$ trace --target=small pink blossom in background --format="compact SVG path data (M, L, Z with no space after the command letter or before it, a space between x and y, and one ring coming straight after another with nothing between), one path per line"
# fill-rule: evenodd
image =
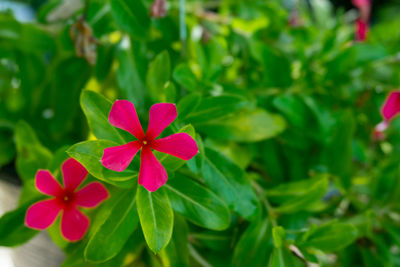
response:
M352 0L353 5L359 8L366 6L368 6L372 3L371 2L370 0Z
M376 140L384 140L386 137L385 131L388 127L389 125L387 121L383 121L376 125L373 131L373 138Z
M356 33L355 39L358 41L362 42L366 40L367 38L369 28L369 24L371 9L371 1L369 0L352 0L353 5L357 7L359 9L360 13L360 14L359 18L355 21Z
M394 90L396 91L391 91L386 99L383 104L381 109L381 113L384 120L375 126L373 133L373 137L377 140L382 140L386 137L384 133L385 131L389 126L390 121L396 116L400 113L400 90Z
M166 11L166 0L155 0L151 6L151 15L156 18L158 18L165 17L167 12Z
M398 114L399 114L400 110L400 90L395 90L397 91L391 91L385 101L382 107L381 111L383 118L387 121L389 121Z
M356 29L356 40L359 41L364 41L367 39L367 35L369 27L368 22L365 22L360 19L357 19L355 23Z
M138 118L134 105L130 102L126 100L117 100L113 105L109 114L109 122L114 126L130 133L138 139L123 145L114 147L106 148L101 161L104 166L109 169L120 172L126 169L138 151L141 149L141 164L139 174L138 183L142 185L149 191L153 192L166 183L167 179L167 172L161 164L152 153L152 149L186 160L192 159L198 152L198 148L194 139L186 133L177 133L161 139L156 139L166 127L174 121L177 116L176 105L169 103L159 103L152 106L149 113L149 125L145 134L143 130Z
M55 197L50 199L39 201L28 208L25 219L25 223L28 227L39 230L44 230L53 224L60 212L62 212L61 225L61 233L66 239L72 242L82 239L86 232L89 226L89 218L81 212L77 207L93 208L108 197L108 193L105 187L100 182L92 182L81 189L77 191L77 189L84 180L88 174L85 168L79 162L72 158L68 158L62 165L62 169L64 189L56 180L48 170L39 170L36 175L35 180L35 185L41 193Z

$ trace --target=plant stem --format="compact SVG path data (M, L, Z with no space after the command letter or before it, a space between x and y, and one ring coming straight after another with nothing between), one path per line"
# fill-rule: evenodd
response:
M277 218L276 212L275 212L273 207L270 204L265 193L265 190L258 184L253 180L252 179L251 184L255 190L259 197L262 201L267 212L270 218L271 222L273 226L277 226L277 225L276 216Z
M190 254L201 266L208 267L212 267L212 265L205 260L195 249L190 243L188 245Z

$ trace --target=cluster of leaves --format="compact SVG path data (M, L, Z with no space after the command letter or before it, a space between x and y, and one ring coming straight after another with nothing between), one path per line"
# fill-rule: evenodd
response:
M92 180L102 180L112 196L99 209L88 211L92 224L86 237L78 243L68 243L60 236L57 221L48 231L54 242L64 250L67 256L62 266L216 266L304 266L307 262L338 266L392 266L400 264L399 174L400 122L395 120L388 131L387 140L378 143L371 139L371 130L380 120L379 107L388 91L400 85L400 67L394 44L400 40L394 29L389 38L381 34L386 25L397 25L392 21L383 21L372 29L370 43L353 43L352 28L344 14L333 15L327 3L314 0L314 16L309 16L306 7L298 6L303 25L292 27L288 24L289 12L277 1L205 1L201 4L193 1L168 0L168 16L159 19L149 18L150 0L92 0L86 9L73 1L54 0L42 5L37 14L38 23L20 23L8 13L0 13L0 135L0 167L13 161L23 185L18 208L0 218L0 246L17 246L31 239L37 232L23 226L26 208L41 197L33 185L37 169L48 169L60 179L59 166L66 157L74 157L86 167ZM142 122L146 121L149 107L156 102L177 102L178 118L164 133L186 132L196 139L200 153L188 162L163 154L155 154L169 172L167 185L152 193L137 185L139 162L138 156L124 172L114 172L103 167L100 162L104 148L126 143L130 136L109 124L108 115L113 101L116 97L134 102ZM73 41L70 36L71 27L83 16L97 41L89 47L78 48L98 58L93 67L83 58L77 58L77 37L88 38L81 32L77 32Z

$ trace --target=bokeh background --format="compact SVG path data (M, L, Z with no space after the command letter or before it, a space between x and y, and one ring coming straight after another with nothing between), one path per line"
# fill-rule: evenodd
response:
M97 139L89 127L81 106L80 97L84 89L101 94L110 100L127 99L134 103L141 119L147 120L149 107L156 102L176 102L180 116L176 126L192 124L205 146L220 153L238 168L238 173L250 180L259 205L267 207L254 207L261 219L254 220L241 211L233 217L230 228L224 231L203 230L189 225L189 266L314 266L400 266L400 119L394 118L385 132L377 132L376 127L383 120L380 110L389 92L400 89L400 0L358 1L298 0L215 0L211 1L179 0L87 0L0 1L0 182L0 192L5 200L0 215L23 204L26 199L32 199L34 173L76 142ZM134 256L119 262L120 266L181 266L166 256L155 256L142 247ZM84 260L76 261L67 249L62 248L66 255L49 241L56 237L41 237L58 255L51 264L57 266L65 259L64 266L89 266ZM261 222L264 217L287 230L284 237L263 236ZM0 223L0 246L15 246L23 243L4 234L11 223L4 224ZM284 246L281 262L273 250L278 239L284 242ZM337 222L351 224L357 231L347 232L333 226ZM183 167L186 173L206 175L191 165ZM0 250L0 257L12 262L8 255L14 250ZM320 225L326 223L332 224L316 232L312 225ZM315 179L327 181L315 188ZM312 235L326 237L328 245ZM46 249L39 252L46 258ZM23 197L17 201L21 188ZM14 194L5 194L10 190L16 190ZM14 262L16 267L24 265Z

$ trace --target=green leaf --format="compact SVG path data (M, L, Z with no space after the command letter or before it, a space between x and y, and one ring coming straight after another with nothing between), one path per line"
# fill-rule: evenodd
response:
M341 182L343 187L348 188L350 185L350 178L352 170L353 162L352 164L353 152L353 138L356 127L356 121L353 114L351 110L346 110L336 115L337 120L336 123L332 129L332 136L331 141L326 148L324 152L324 157L325 161L329 168L331 173L335 175L339 176Z
M122 48L118 49L117 54L119 65L117 72L117 78L119 89L121 93L123 98L128 100L132 102L135 106L138 112L143 111L144 107L144 100L147 89L144 84L144 73L142 76L140 72L141 67L145 68L145 66L140 65L139 59L137 53L141 52L135 52L133 47L130 46L126 48ZM130 42L126 38L124 41Z
M301 267L305 266L304 261L303 263L300 259L296 257L289 251L284 247L280 247L282 248L274 248L274 249L271 255L268 267Z
M87 61L82 58L71 57L59 62L54 69L49 71L52 72L51 79L53 81L51 84L51 97L49 97L49 91L45 91L40 95L38 95L38 101L44 99L49 99L54 111L54 116L48 120L51 122L50 128L54 137L60 139L63 137L63 133L76 128L76 122L74 119L79 109L79 100L82 88L83 88L89 79L91 74L91 69Z
M39 232L29 228L25 226L25 216L27 209L33 202L30 202L23 205L12 211L5 213L0 219L0 246L6 246L10 247L20 245L26 242L35 236Z
M250 219L257 214L259 207L258 200L250 184L250 181L246 178L242 169L227 158L221 154L206 147L204 162L203 160L202 174L206 184L236 212L246 219Z
M17 49L25 52L26 53L41 51L50 51L54 50L55 46L54 38L47 33L47 32L35 25L27 23L22 24L18 22L11 16L2 13L0 17L0 35L2 50L4 46L11 49Z
M306 107L299 97L292 95L281 95L276 97L273 101L273 105L283 114L290 123L297 127L301 128L306 126L308 121L309 121L309 117L307 113Z
M115 22L120 28L128 33L135 38L140 40L144 40L148 37L149 33L150 20L148 15L148 11L145 7L142 0L111 0L111 12Z
M201 99L201 95L197 93L192 93L185 96L179 101L177 105L178 117L179 119L183 119L187 117L191 112L197 108L200 103Z
M202 100L199 106L192 112L187 116L185 120L191 123L196 123L205 122L211 120L213 120L224 117L241 109L249 104L247 100L241 96L231 95L223 95L221 96L213 97L209 97Z
M177 174L174 178L169 180L165 187L171 202L172 208L177 212L181 214L187 219L193 223L205 228L216 230L222 230L227 228L230 223L230 216L229 211L224 202L218 198L215 194L196 182L184 176Z
M288 58L285 54L280 51L258 41L254 42L254 40L251 44L251 51L253 56L259 61L260 61L264 69L263 76L266 86L271 87L279 87L284 88L288 87L292 84L293 80L291 76L291 66L290 62Z
M48 165L52 158L52 153L39 142L34 131L27 123L23 121L19 121L16 126L15 131L15 138L17 150L16 168L19 175L25 182L34 178L36 173L38 169L45 169Z
M335 221L319 226L313 227L301 237L302 241L298 244L303 247L312 247L321 250L325 252L333 252L341 249L349 245L355 241L358 235L357 228L351 224L341 223Z
M195 91L198 87L198 81L196 77L188 65L183 63L175 67L174 71L173 72L173 77L177 83L189 91Z
M167 51L163 51L155 57L155 58L151 63L148 70L146 79L146 83L149 94L153 101L157 102L162 101L165 97L165 84L169 81L170 77L170 59L169 55Z
M96 216L97 221L102 221L101 225L92 235L85 249L84 255L87 260L93 262L104 262L116 256L123 247L126 242L137 226L139 219L136 207L136 199L135 194L136 188L113 195L109 201L113 203L106 206L107 212L102 213L100 218Z
M0 127L0 168L8 163L12 161L15 155L15 149L13 139L8 137L12 135L12 131L11 129L3 128Z
M156 253L158 252L167 245L171 238L173 227L173 220L174 218L171 204L163 187L154 192L150 192L142 186L139 185L137 195L137 207L142 228L147 244L152 251Z
M82 109L88 121L89 126L94 135L99 139L105 139L113 141L119 144L123 144L127 142L123 135L122 131L111 125L108 120L108 115L112 107L112 103L107 99L94 91L84 90L82 92L80 101Z
M259 220L259 219L251 224L242 235L240 239L235 248L232 262L234 266L255 266L253 267L262 266L266 266L271 252L273 247L271 241L271 224L268 219Z
M108 183L119 185L131 185L135 181L131 179L137 178L138 172L128 169L122 172L118 172L110 170L106 168L101 164L101 160L103 153L104 149L110 147L118 145L112 141L104 140L95 140L93 141L86 141L78 143L70 147L67 151L67 153L81 163L87 170L90 174L99 179ZM116 182L126 182L124 183L118 183Z
M174 216L174 223L173 232L171 240L167 246L160 253L160 257L163 263L163 266L176 266L180 267L189 266L189 262L188 233L189 232L187 222L180 216L176 214Z
M274 246L277 248L281 248L283 244L285 237L285 231L283 227L279 226L274 226L272 230L272 235L274 243Z
M305 180L297 182L293 182L280 185L274 188L267 190L267 194L269 201L273 204L278 205L278 207L274 208L275 211L283 213L288 213L297 212L303 210L307 210L313 204L321 200L325 193L328 188L329 182L328 178L324 175L322 178L318 178Z
M286 126L285 120L279 115L269 113L262 109L258 108L251 111L244 111L230 115L230 116L223 119L215 120L200 124L195 124L197 130L208 135L209 137L213 137L217 139L222 139L243 142L256 142L276 136L285 130Z

